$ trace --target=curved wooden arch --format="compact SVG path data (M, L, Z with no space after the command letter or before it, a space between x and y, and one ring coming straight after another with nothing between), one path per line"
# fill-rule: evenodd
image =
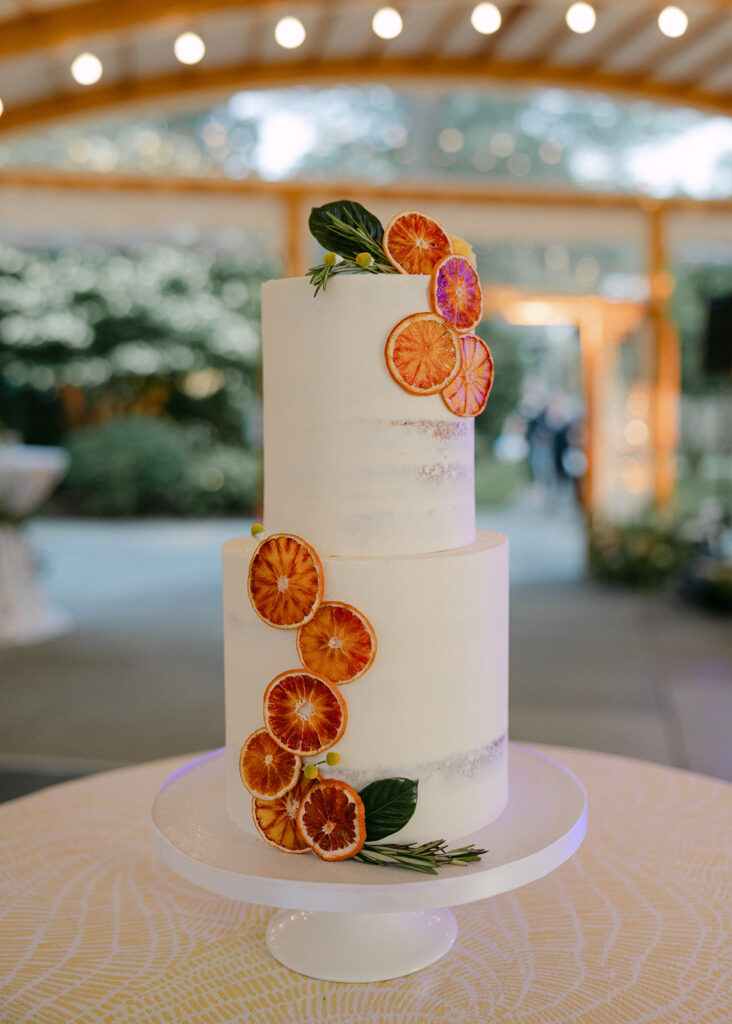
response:
M660 103L694 107L706 111L730 115L732 107L729 97L705 91L694 85L674 84L595 70L472 58L437 58L427 62L419 56L411 58L288 61L268 64L239 64L222 67L185 68L170 74L123 80L104 85L60 91L42 99L7 108L0 122L0 132L5 134L60 120L69 120L97 113L102 110L121 110L148 106L162 99L225 94L236 89L318 84L374 82L395 84L407 82L445 82L483 85L494 82L516 85L539 85L588 90L636 98L640 96Z
M93 0L75 0L61 6L29 10L15 17L0 20L0 57L18 57L26 53L78 44L87 39L105 36L156 23L176 24L193 18L228 12L264 11L279 15L297 13L286 0ZM446 11L449 19L469 16L473 1L452 0ZM707 11L732 12L732 0L702 0ZM655 16L661 0L634 0L634 6ZM361 4L363 0L318 0L322 5L330 8ZM518 0L504 11L504 25L512 21L518 9L522 10L527 4ZM532 0L533 5L566 6L564 0Z

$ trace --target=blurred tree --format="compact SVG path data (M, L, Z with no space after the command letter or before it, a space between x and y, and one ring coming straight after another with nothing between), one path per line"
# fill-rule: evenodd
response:
M66 428L97 423L130 413L165 414L180 420L206 420L222 440L241 441L247 416L256 408L259 355L260 284L277 273L277 266L201 251L146 246L135 251L109 251L95 247L43 253L0 246L0 424L19 431L30 441L58 442Z

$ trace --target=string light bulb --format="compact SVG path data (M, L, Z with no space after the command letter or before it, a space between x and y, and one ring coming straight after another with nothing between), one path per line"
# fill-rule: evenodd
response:
M205 44L202 39L198 34L189 31L181 34L176 39L174 43L174 53L177 60L181 63L187 65L193 65L199 63L204 57L206 50Z
M496 5L490 2L483 2L476 5L471 14L471 23L473 27L478 33L486 35L495 33L500 28L502 19L500 11Z
M2 100L0 97L0 116L2 116L4 109L4 105Z
M286 49L294 49L302 45L306 37L306 32L303 23L298 19L290 15L279 20L275 28L275 41L282 47Z
M593 7L588 3L579 0L579 2L572 3L566 12L565 19L566 23L571 30L578 34L585 34L591 31L595 27L596 21L596 13Z
M666 36L670 38L677 38L681 36L686 32L688 25L688 17L684 11L677 6L671 5L666 7L659 13L658 20L658 26L661 32Z
M401 32L403 28L403 22L400 14L396 9L389 7L385 7L378 10L374 15L372 22L372 30L379 37L383 39L392 39L398 36Z
M78 84L86 86L92 85L99 81L102 76L103 71L103 67L101 62L97 56L88 52L84 52L76 57L71 65L71 74L73 78Z

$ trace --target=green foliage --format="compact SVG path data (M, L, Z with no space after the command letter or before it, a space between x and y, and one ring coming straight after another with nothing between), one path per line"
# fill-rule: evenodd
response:
M363 802L366 816L366 832L368 841L374 842L393 834L405 826L412 817L416 808L418 793L418 781L395 777L375 781L364 788L359 794Z
M252 512L258 493L258 459L248 451L223 444L211 444L210 432L203 428L183 425L157 418L131 417L72 432L67 440L72 465L59 493L60 500L73 511L95 516L126 516L151 514L196 515Z
M525 371L520 358L516 331L497 321L484 321L477 331L488 345L494 360L495 372L494 383L484 412L476 418L476 429L478 441L486 448L491 446L501 433L506 418L517 406L521 393L521 385Z
M671 302L671 312L679 331L681 354L683 390L688 393L701 394L729 387L729 380L711 380L704 375L702 363L703 354L701 341L705 332L709 298L732 292L732 267L727 266L691 267L678 266L674 273L676 285Z
M241 437L243 417L256 396L259 359L260 284L277 269L250 258L149 245L130 251L102 250L96 247L56 252L25 251L0 245L0 421L31 438L35 427L29 414L39 406L28 395L41 396L48 407L68 388L82 390L88 420L137 410L162 411L184 420L214 419L220 438L235 441ZM190 382L202 372L217 381L210 390L192 387ZM43 440L52 443L62 441L63 424L58 424L54 437L50 422Z
M529 481L528 466L526 461L514 462L503 462L492 456L484 456L476 459L475 470L475 498L477 507L505 507L514 500Z
M344 258L355 259L361 251L370 253L376 261L389 265L382 248L383 228L379 220L359 203L345 200L331 202L312 209L309 218L309 228L314 238L328 251L332 251Z
M314 285L316 297L321 288L325 289L331 277L345 273L396 273L395 269L388 261L382 248L383 228L379 220L359 203L345 200L332 202L312 209L309 219L309 227L312 235L327 251L323 263L310 268L308 272L310 283ZM336 262L335 255L341 256L341 262Z
M629 524L617 525L596 521L591 524L589 536L589 571L591 576L596 579L645 588L658 587L673 577L678 576L689 561L693 550L692 545L681 537L675 525L650 519Z
M687 599L710 611L722 614L732 614L732 562L708 558L701 558L696 561L684 582L684 594Z

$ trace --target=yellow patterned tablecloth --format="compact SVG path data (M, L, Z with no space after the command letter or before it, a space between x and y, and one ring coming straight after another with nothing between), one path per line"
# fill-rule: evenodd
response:
M541 747L578 774L589 792L590 828L581 850L553 874L511 893L455 909L460 931L455 946L439 963L411 977L368 985L320 982L301 977L276 963L265 950L265 927L274 910L219 898L180 879L158 861L152 846L148 811L160 783L187 758L171 759L99 775L52 788L0 807L0 1022L107 1024L114 1022L236 1024L486 1024L495 1020L539 1024L731 1023L732 1012L732 785L714 779L610 755Z

